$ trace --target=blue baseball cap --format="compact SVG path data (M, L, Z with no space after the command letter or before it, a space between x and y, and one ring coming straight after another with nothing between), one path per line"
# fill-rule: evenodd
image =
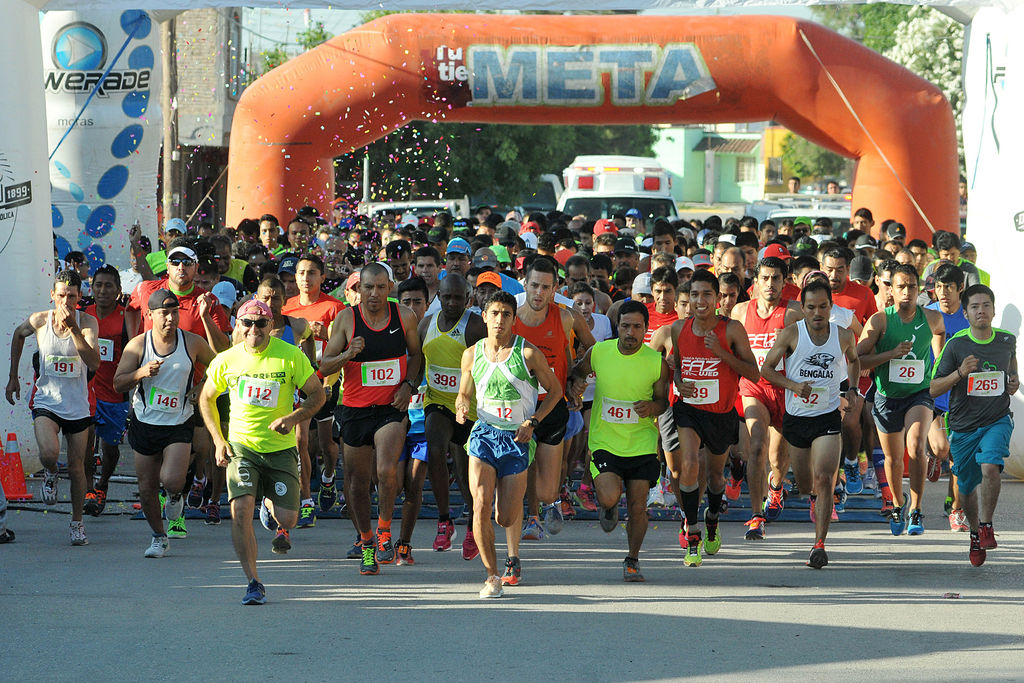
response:
M635 218L639 219L643 217L639 210L635 208L631 208L626 212L625 217L630 218Z
M446 253L462 253L460 254L470 255L471 251L471 247L468 241L457 237L448 242Z
M182 234L187 233L187 226L183 219L177 218L172 218L164 223L164 232L177 231Z

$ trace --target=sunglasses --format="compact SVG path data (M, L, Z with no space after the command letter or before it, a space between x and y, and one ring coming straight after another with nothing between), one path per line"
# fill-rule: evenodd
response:
M198 263L194 260L186 258L172 258L168 260L168 264L172 266L183 266L187 267L195 265Z
M890 280L882 280L881 283L886 286L891 286L891 284L892 284Z
M268 325L270 321L265 318L259 318L257 319L240 319L238 320L244 327L249 328L254 326L258 329L263 329Z

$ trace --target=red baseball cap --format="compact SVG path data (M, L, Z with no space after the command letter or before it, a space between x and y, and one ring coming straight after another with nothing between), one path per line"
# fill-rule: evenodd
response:
M560 265L564 267L569 259L574 256L574 252L568 249L559 249L554 253L554 258Z
M771 244L762 249L761 258L774 257L786 260L791 259L791 254L786 248L786 247L780 244Z
M539 224L533 221L528 221L523 224L519 230L519 234L521 235L527 232L532 232L539 235L542 232Z
M593 234L596 237L602 234L609 233L618 234L618 228L612 219L600 219L595 222Z

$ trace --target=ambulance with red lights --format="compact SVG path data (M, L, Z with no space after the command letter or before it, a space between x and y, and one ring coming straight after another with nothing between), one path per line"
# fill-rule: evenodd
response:
M563 171L565 189L559 200L557 210L573 216L584 215L591 220L623 215L631 209L637 209L647 221L661 216L672 220L678 218L676 204L671 194L671 178L669 172L655 158L617 155L587 155L576 157L570 166Z

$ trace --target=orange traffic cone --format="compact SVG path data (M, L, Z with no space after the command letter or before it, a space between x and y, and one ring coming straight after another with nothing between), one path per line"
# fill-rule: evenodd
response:
M12 432L7 434L7 449L0 449L0 478L7 500L18 501L33 500L33 495L27 492L20 453L20 449L17 439L16 434Z

